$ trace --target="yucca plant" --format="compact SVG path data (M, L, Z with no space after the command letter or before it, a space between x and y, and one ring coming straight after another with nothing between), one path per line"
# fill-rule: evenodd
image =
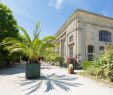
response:
M40 32L41 32L40 28L40 24L39 21L36 25L35 30L34 29L33 34L34 38L32 40L30 36L24 28L20 27L19 28L23 33L20 38L22 39L20 40L13 38L11 38L9 37L5 39L2 43L3 46L4 44L5 48L5 49L9 50L10 54L17 52L21 52L25 54L26 54L27 58L28 57L30 65L31 63L34 64L34 62L36 66L36 63L38 63L40 65L40 57L44 57L48 55L46 54L50 54L48 53L50 49L48 48L54 47L54 43L53 45L52 40L55 40L55 37L53 36L47 36L42 39L39 38ZM26 74L28 77L36 76L36 74L33 75L33 73L29 74ZM28 67L30 70L30 72L33 72L34 68L30 68L32 67L28 65ZM28 71L26 67L27 72L29 73L29 69ZM36 70L35 70L34 73L38 71ZM40 69L40 66L39 67L38 69ZM33 66L33 67L37 67L35 66Z

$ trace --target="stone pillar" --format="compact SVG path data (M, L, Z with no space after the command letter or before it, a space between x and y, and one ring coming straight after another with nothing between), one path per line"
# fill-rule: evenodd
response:
M59 55L61 58L61 36L60 38L59 42L60 40L59 45Z
M67 61L68 55L68 36L66 35L65 41L66 51L65 62Z
M82 24L78 19L77 24L76 34L77 36L77 45L76 43L77 47L77 62L79 62L79 57L83 56L82 55L82 42L83 44L82 39Z

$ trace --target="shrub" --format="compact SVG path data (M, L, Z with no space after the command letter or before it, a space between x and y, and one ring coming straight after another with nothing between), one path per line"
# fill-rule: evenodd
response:
M92 62L90 61L84 61L83 63L82 61L83 70L87 70L92 64Z
M97 75L94 73L96 73L95 70L96 72L95 68L91 68L93 67L89 68L86 70L87 73L93 76Z
M93 63L91 66L90 62L83 62L83 63L82 66L83 64L83 69L86 70L87 70L87 72L91 75L93 75L99 78L110 79L108 80L113 81L113 46L110 44L106 44L105 51L102 52L99 56L95 57L94 61L91 63ZM91 69L89 69L90 66Z
M62 67L63 67L64 62L64 58L60 57L58 57L59 62L59 66Z
M67 68L67 63L64 63L63 66L65 68Z
M7 65L5 61L4 57L2 53L0 53L0 67L5 67Z

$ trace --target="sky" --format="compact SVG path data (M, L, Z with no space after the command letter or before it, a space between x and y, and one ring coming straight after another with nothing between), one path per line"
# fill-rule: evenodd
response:
M55 34L68 18L76 9L81 9L93 12L107 16L113 17L113 0L79 0L0 0L1 2L6 4L12 11L14 16L18 23L18 25L24 27L28 32L31 36L32 38L33 36L33 31L35 27L35 24L39 21L41 24L41 32L40 37L43 38L44 36L53 35Z

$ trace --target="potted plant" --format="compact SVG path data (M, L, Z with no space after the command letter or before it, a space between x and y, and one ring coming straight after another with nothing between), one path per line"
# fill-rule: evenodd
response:
M49 55L48 51L49 53L49 48L54 47L54 43L53 45L52 40L55 40L55 37L51 36L44 37L41 41L39 38L40 30L40 24L39 21L36 25L36 27L33 33L33 39L31 39L30 34L29 36L27 32L24 28L20 27L19 28L23 33L23 35L20 35L19 39L11 38L9 37L5 39L2 43L3 46L4 44L5 48L5 49L9 50L10 54L17 52L21 52L25 54L28 58L28 61L26 63L26 78L29 78L40 77L40 69L41 65L40 61L40 57L44 57L46 54L46 57L48 53Z

